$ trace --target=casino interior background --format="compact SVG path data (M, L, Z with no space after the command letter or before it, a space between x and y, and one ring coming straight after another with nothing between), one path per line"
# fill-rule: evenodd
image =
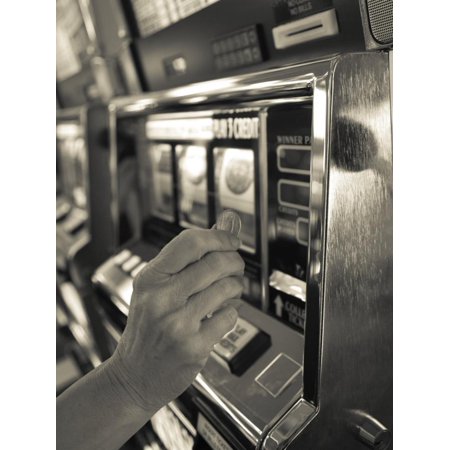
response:
M57 0L56 142L57 162L56 222L57 234L57 394L111 355L127 322L133 279L171 238L186 228L210 228L224 209L234 209L242 219L240 252L246 263L245 282L236 329L216 345L205 367L188 391L157 413L123 448L141 449L385 449L392 448L392 144L391 132L392 34L392 0Z

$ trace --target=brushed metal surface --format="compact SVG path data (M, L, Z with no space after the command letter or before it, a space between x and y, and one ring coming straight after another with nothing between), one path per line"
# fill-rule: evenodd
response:
M392 431L392 149L388 54L378 53L345 55L337 59L334 68L331 94L332 106L330 120L329 164L326 232L322 292L322 332L318 394L319 414L291 445L290 449L321 449L340 448L348 450L367 448L353 435L352 410L364 411Z

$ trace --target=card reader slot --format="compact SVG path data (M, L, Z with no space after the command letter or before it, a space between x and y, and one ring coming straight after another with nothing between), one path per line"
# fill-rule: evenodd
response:
M335 10L331 9L304 18L275 27L272 31L273 35L274 43L276 49L283 49L295 45L331 36L338 34L339 30Z

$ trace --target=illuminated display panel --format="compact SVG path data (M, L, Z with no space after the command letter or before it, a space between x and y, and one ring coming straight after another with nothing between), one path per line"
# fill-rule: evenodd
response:
M147 37L176 23L219 1L220 0L131 0L131 2L134 12L140 35L143 37Z
M193 225L204 228L208 228L208 208L207 169L207 157L206 148L201 146L187 145L177 145L176 148L178 183L178 208L180 225L189 227Z
M151 215L173 222L175 220L174 213L174 202L173 177L172 168L173 164L172 147L170 144L164 144L150 143L147 148L146 161L147 170L144 176L149 178L144 180L147 187L147 192L149 200L149 210Z
M68 199L76 206L83 209L87 208L87 151L85 142L82 132L82 128L77 122L65 122L57 125L56 129L57 141L57 157L59 168L59 178L60 188Z
M253 150L248 149L226 148L214 148L214 155L215 177L215 195L216 217L225 209L231 209L236 211L240 215L242 222L242 226L240 234L242 242L242 249L254 254L256 250L255 196L255 181L254 154Z

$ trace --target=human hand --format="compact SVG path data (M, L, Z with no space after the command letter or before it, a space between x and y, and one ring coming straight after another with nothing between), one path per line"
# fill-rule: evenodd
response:
M233 307L223 305L227 300L239 298L243 288L244 261L237 252L241 241L228 232L219 230L185 230L162 249L158 256L148 263L135 279L127 325L110 364L116 378L135 404L148 411L154 412L181 394L193 381L206 362L213 347L236 324L237 312Z

